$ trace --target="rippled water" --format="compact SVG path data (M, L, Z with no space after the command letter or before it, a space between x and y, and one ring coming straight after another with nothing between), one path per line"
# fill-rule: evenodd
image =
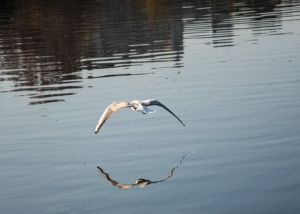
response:
M300 88L300 3L296 1L126 1L25 1L16 1L5 1L0 8L0 150L1 184L0 213L163 213L298 213L300 209L298 199L300 195L300 134L299 130ZM146 100L151 98L158 99L174 112L187 126L182 126L171 114L159 107L154 107L156 114L143 115L128 109L120 110L110 117L98 134L94 135L94 129L99 118L107 106L114 101Z

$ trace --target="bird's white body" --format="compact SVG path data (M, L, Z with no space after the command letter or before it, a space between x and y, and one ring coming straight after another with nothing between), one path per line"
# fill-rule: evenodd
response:
M155 110L154 110L147 108L148 107L141 102L136 100L133 101L129 103L133 104L131 105L135 105L137 106L136 109L133 107L131 107L133 111L140 112L143 114L154 113L157 111Z
M95 133L97 133L106 120L116 111L122 108L129 107L133 108L131 109L137 112L141 112L143 114L153 113L157 111L148 108L147 106L156 105L162 107L168 111L175 117L185 126L185 125L174 113L161 103L159 101L152 99L151 100L147 100L143 101L136 100L129 102L115 102L108 106L100 118L97 124L95 129Z

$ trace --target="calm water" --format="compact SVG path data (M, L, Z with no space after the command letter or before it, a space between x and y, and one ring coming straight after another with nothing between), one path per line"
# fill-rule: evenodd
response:
M300 2L291 0L273 1L140 1L25 1L14 0L1 3L0 12L0 171L0 213L231 213L299 213L300 209L300 113ZM99 118L107 106L114 101L146 100L152 98L158 99L168 107L186 124L185 128L166 111L158 107L156 114L144 115L125 109L117 112L107 121L98 134L94 135L94 129ZM141 177L140 184L134 184Z

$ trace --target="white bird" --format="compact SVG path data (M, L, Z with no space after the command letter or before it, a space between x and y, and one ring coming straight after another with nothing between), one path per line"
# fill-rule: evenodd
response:
M184 127L185 125L174 113L161 103L159 101L152 99L151 100L147 100L143 101L136 100L129 102L114 102L108 106L100 118L97 124L95 130L96 135L97 133L105 122L112 114L118 110L127 107L131 107L134 111L141 112L142 114L153 113L157 111L153 110L150 109L146 107L148 106L155 105L159 106L163 108L169 112L181 122Z

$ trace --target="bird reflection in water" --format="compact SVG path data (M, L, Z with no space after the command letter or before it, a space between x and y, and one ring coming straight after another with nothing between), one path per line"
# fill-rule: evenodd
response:
M116 181L111 179L108 174L103 171L99 166L97 167L98 171L102 174L105 180L109 182L114 186L120 187L118 188L121 189L127 189L132 188L137 185L138 185L142 188L148 185L166 181L167 180L173 176L173 173L175 169L181 165L183 160L186 156L188 154L184 155L180 162L180 164L175 167L170 171L168 176L165 178L161 180L155 181L153 181L141 178L136 180L134 184L123 184L119 183Z

